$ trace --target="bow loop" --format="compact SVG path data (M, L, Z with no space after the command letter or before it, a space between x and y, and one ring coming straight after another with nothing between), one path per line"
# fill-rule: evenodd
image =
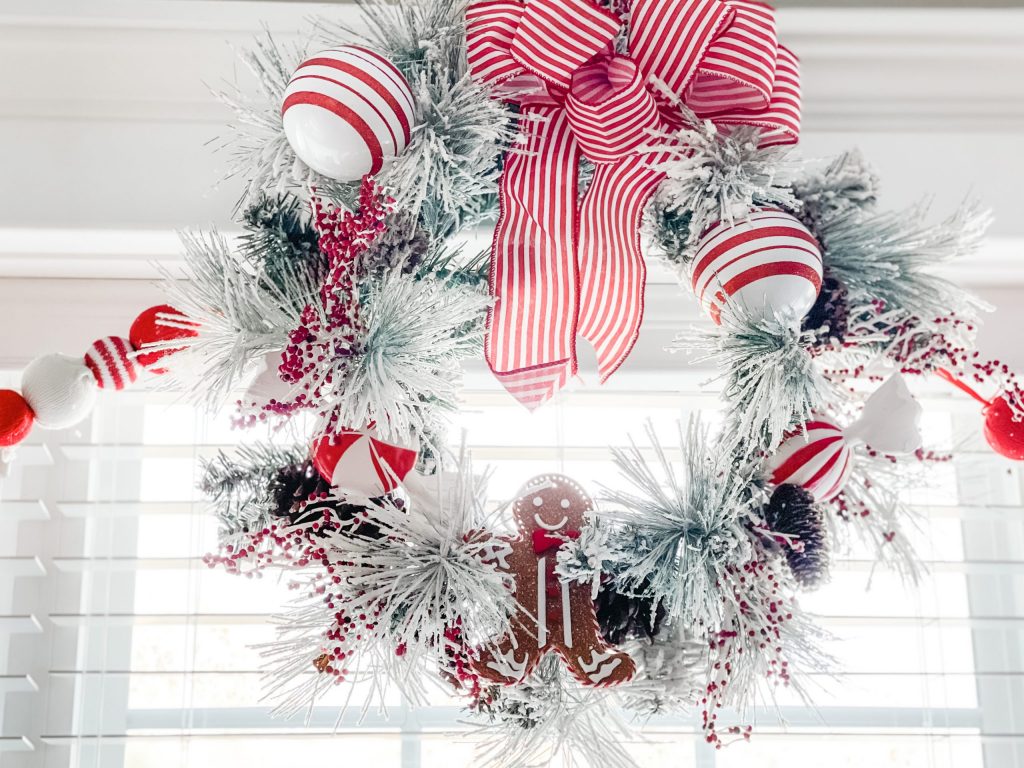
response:
M574 75L565 107L569 122L584 155L594 163L607 163L614 162L636 151L645 144L650 143L652 132L663 126L657 104L645 84L643 75L631 59L621 56L600 58L578 70Z
M568 88L575 72L601 52L610 51L611 45L620 28L621 22L617 16L587 0L527 0L509 51L514 60L549 84L563 90Z
M494 86L498 85L525 72L525 68L511 56L511 47L525 7L517 0L479 0L466 7L466 37L468 66L475 80Z
M657 78L672 93L684 98L698 73L700 66L717 35L731 23L735 15L735 10L720 0L636 0L632 8L629 47L631 55L646 78Z

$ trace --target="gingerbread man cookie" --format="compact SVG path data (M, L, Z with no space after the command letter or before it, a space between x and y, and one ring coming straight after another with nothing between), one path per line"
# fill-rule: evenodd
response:
M514 505L514 516L521 535L508 540L509 550L498 566L514 575L517 611L511 622L512 632L495 645L481 651L474 667L477 674L491 682L513 685L528 676L544 655L552 651L560 655L569 670L582 684L606 686L628 681L636 671L632 658L605 642L600 634L589 584L570 583L560 580L554 571L557 551L566 539L578 536L587 512L593 508L592 501L575 482L561 475L545 475L531 480L525 493Z

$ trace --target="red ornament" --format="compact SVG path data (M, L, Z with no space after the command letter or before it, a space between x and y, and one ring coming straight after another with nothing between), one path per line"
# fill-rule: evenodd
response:
M0 389L0 447L10 447L20 442L27 436L31 429L35 419L34 413L25 399L17 391Z
M181 322L190 323L187 317L170 305L160 305L145 310L133 322L129 332L130 343L135 350L143 350L146 345L198 336L197 325L193 323L194 328L180 328L167 326L158 322L158 315L174 317ZM167 372L166 368L157 368L153 367L157 362L166 356L183 348L164 348L142 353L137 356L138 363L154 374L163 374Z
M984 433L987 441L994 451L1009 459L1017 461L1024 461L1024 421L1015 420L1013 411L1005 397L1000 397L988 403L982 412L985 418Z
M1024 461L1024 420L1018 420L1005 395L997 397L990 401L985 399L969 386L944 369L938 369L937 374L964 392L984 406L982 413L985 419L984 435L991 448L997 453L1006 458L1017 461Z
M129 340L121 337L111 336L96 340L85 354L85 363L92 373L99 387L106 389L122 390L137 380L138 374L138 363L133 356L133 346Z
M418 454L416 450L379 440L371 430L361 430L342 429L333 435L321 437L313 443L312 461L323 478L333 486L373 498L391 492L414 468Z

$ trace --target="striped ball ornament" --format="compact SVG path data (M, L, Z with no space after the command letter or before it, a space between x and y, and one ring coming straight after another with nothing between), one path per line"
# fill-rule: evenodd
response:
M771 482L777 486L787 484L799 486L811 494L817 502L824 502L832 499L842 490L852 471L853 459L852 451L842 429L824 420L808 421L801 429L788 435L776 453L768 463Z
M378 173L387 162L398 156L409 143L414 122L414 100L408 81L388 59L366 48L346 45L320 52L305 60L294 73L285 92L281 110L285 134L296 155L313 170L327 177L342 181L355 181L365 175Z
M128 339L114 336L110 336L96 340L85 354L85 363L92 373L99 387L105 389L122 390L138 379L138 365L132 355L133 347Z
M721 222L711 227L700 239L692 266L692 289L715 323L721 323L721 314L735 308L741 316L755 320L776 319L788 324L797 323L814 305L822 283L822 254L820 245L812 233L795 217L779 209L758 209L745 219L731 223Z

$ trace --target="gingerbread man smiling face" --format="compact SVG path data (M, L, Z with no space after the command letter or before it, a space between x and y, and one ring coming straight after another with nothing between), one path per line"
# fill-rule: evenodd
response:
M533 479L513 507L520 535L508 541L510 552L505 561L514 577L517 611L512 620L512 632L495 646L483 650L474 667L479 675L494 682L512 684L524 679L547 652L553 651L559 654L572 674L584 685L609 685L630 680L636 668L630 656L607 644L600 635L589 585L563 582L554 572L558 548L568 539L577 537L593 502L575 482L561 475L546 475Z

